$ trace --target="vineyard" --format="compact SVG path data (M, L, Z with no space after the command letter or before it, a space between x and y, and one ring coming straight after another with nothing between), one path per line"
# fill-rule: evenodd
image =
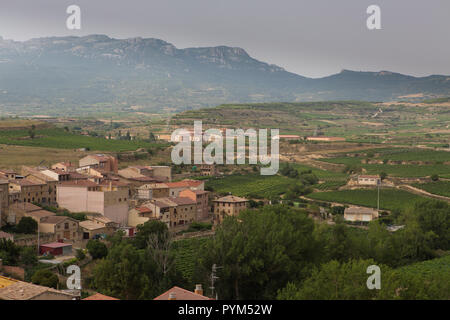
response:
M450 254L445 255L445 256L438 258L408 265L397 269L397 271L408 274L425 276L433 276L438 274L441 275L445 275L450 284Z
M300 172L309 170L321 180L328 182L346 182L348 177L347 174L340 172L336 172L323 170L315 168L300 164L293 164L294 168L295 168Z
M175 265L177 270L180 271L184 278L188 280L191 280L195 270L197 262L197 256L198 252L201 252L201 248L210 240L207 238L194 238L190 239L186 239L177 241L174 242L172 250L175 258Z
M315 188L322 191L332 190L336 190L340 187L345 185L346 183L346 181L327 181L320 184L314 186L314 188Z
M443 196L450 197L450 181L435 181L437 182L433 182L422 184L413 184L414 187L424 190L430 193Z
M264 176L257 174L253 174L249 175L232 175L221 178L215 178L207 181L206 186L207 188L211 188L216 192L225 194L230 193L236 196L258 198L269 198L280 195L286 191L290 185L294 184L296 180L281 176L276 175L270 176Z
M20 130L0 131L0 144L40 147L47 147L63 149L70 149L87 148L91 150L116 152L137 150L139 148L151 148L156 146L158 144L135 140L128 141L126 140L111 140L100 137L93 137L76 134L71 133L59 128L50 128L46 129L36 129L33 140L27 130Z
M377 207L377 189L360 189L358 190L346 190L338 191L318 192L310 194L306 197L317 200L357 205L375 208ZM397 209L406 209L415 203L415 202L425 198L419 196L402 190L392 189L380 189L380 209L390 210Z

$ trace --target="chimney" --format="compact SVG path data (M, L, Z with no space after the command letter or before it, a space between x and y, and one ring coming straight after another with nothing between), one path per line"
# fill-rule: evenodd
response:
M196 284L195 290L194 293L201 295L203 295L203 289L201 284Z
M167 300L176 300L176 294L173 292L172 291L169 295L169 299Z

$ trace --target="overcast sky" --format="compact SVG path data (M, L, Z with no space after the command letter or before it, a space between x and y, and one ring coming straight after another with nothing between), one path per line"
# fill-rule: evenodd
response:
M24 40L36 37L70 35L105 34L114 38L143 37L159 38L174 44L177 48L224 45L242 47L254 58L283 67L289 71L311 77L319 77L338 72L343 69L376 71L387 70L420 76L434 74L450 74L450 0L244 0L130 0L122 1L100 0L0 0L0 36L7 39ZM67 31L65 22L67 18L66 9L71 4L80 5L82 15L82 30ZM366 26L366 8L374 3L381 7L382 30L368 30Z

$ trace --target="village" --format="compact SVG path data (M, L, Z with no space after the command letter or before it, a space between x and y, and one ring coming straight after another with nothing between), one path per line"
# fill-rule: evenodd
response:
M85 250L90 239L102 241L120 230L124 237L135 237L140 227L149 221L159 221L165 224L170 232L179 238L213 235L216 227L228 216L238 216L241 211L249 209L251 200L230 194L222 196L205 190L205 180L197 179L184 179L174 182L171 166L155 166L135 165L120 169L117 158L107 154L91 154L79 159L78 165L69 161L55 163L48 167L39 166L35 167L23 166L20 172L0 168L1 228L15 231L15 227L31 219L37 223L37 233L25 234L0 231L0 239L8 240L20 246L37 248L38 255L42 257L42 262L58 264L73 260L78 250ZM40 294L28 298L76 299L80 297L77 293L56 290L50 288L46 291L33 284L3 277L3 282L27 288ZM345 207L344 219L350 223L357 222L368 222L378 218L380 210L355 206ZM375 187L381 184L381 177L374 175L360 175L351 183L364 187ZM197 174L201 177L214 177L220 174L215 165L200 165ZM24 271L18 267L8 266L1 263L0 273L13 274L23 279ZM0 283L0 298L14 297L13 287ZM189 226L198 223L208 227L195 232L186 232ZM321 206L320 212L325 220L328 214ZM98 294L97 299L106 299L109 297ZM186 294L186 289L177 288L182 293ZM196 293L203 291L199 284ZM175 299L173 291L168 299ZM263 203L270 204L270 200L264 199ZM281 136L280 139L291 138Z

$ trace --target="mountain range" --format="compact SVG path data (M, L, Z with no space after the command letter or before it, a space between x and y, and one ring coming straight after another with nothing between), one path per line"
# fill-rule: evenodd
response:
M337 74L317 79L308 78L287 71L280 67L253 59L243 48L224 46L180 49L160 39L148 38L113 39L105 35L91 35L82 37L55 37L37 38L22 42L0 39L0 111L12 113L82 113L94 110L126 110L131 107L153 112L169 109L183 110L227 103L289 101L344 100L388 101L406 97L441 97L450 95L450 76L434 75L426 77L415 77L387 71L375 72L360 72L345 70Z

